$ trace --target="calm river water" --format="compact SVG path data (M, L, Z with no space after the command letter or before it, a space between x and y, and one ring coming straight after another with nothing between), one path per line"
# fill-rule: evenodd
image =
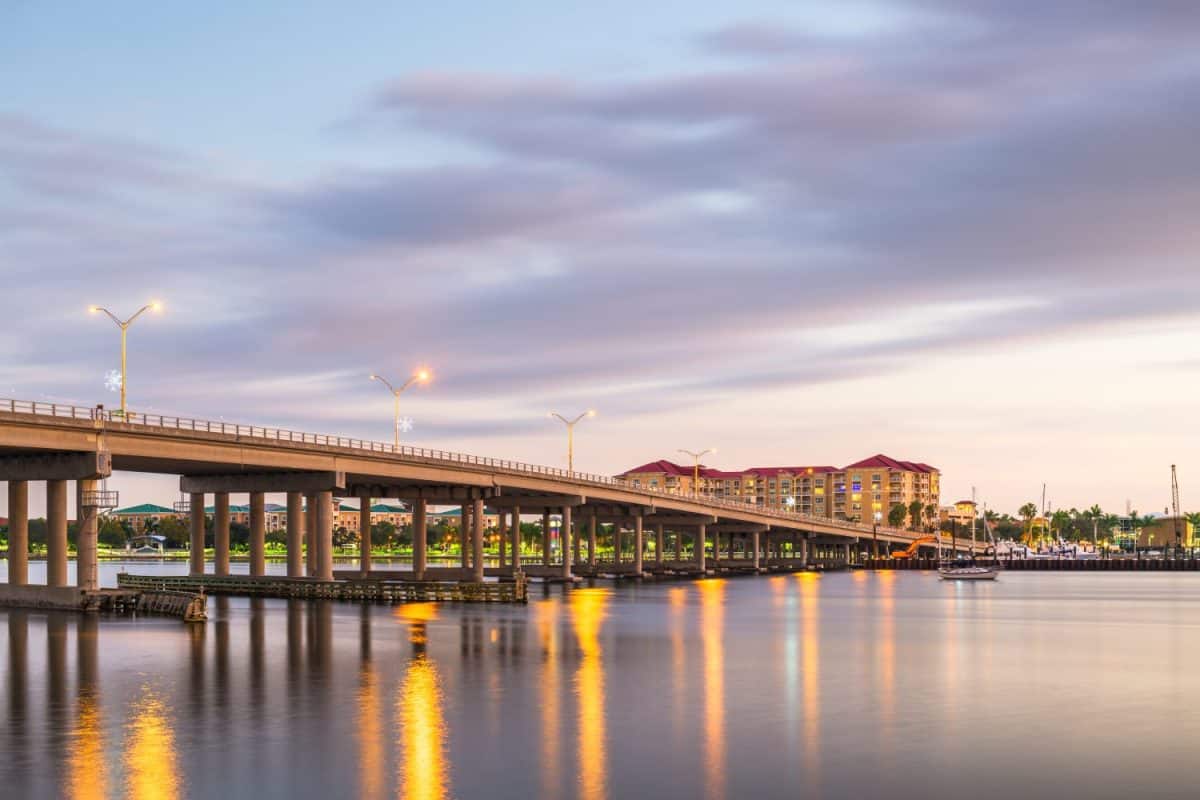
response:
M190 627L170 619L105 618L0 610L0 798L716 798L1063 798L1194 797L1194 760L1200 728L1200 575L1006 573L995 585L949 585L923 573L855 573L544 589L538 585L528 607L383 606L213 598L207 625ZM184 570L186 565L138 564L139 571ZM104 564L104 583L111 584L119 565Z

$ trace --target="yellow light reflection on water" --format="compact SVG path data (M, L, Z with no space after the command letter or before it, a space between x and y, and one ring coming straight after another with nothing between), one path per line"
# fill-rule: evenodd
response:
M577 589L571 593L569 607L573 626L582 657L575 679L575 692L578 700L579 718L577 752L579 767L579 781L580 797L586 800L596 800L607 797L607 755L605 701L605 679L599 635L606 613L610 593L603 589Z
M705 682L704 686L705 704L705 746L706 796L714 798L723 798L725 794L725 757L724 658L724 599L726 584L724 580L705 580L698 583L701 603L701 633L703 649Z
M104 752L104 734L99 701L91 691L78 697L76 723L70 751L68 756L67 783L68 796L74 800L103 800L107 795L108 778Z
M361 796L370 800L383 797L384 771L384 740L377 675L369 661L361 666L357 699L357 719L356 732L359 743L361 780L360 787Z
M417 655L410 663L400 688L398 718L402 744L401 765L402 797L406 800L441 800L449 796L448 767L446 753L447 732L443 714L443 700L438 669L427 656Z
M126 779L126 796L135 800L172 800L181 796L181 780L171 717L168 707L149 686L143 686L141 698L133 705L127 728L127 739L124 756Z
M890 745L892 728L895 717L896 646L895 627L895 595L897 572L893 570L881 570L874 573L875 577L879 583L879 595L877 620L879 628L877 639L878 654L876 667L878 671L881 731L885 738L885 742Z
M800 589L802 638L804 730L806 774L811 789L815 790L819 785L821 693L820 688L820 624L819 611L820 577L817 573L802 572L796 575Z
M671 613L673 712L673 730L677 740L682 732L686 690L686 653L684 633L688 590L682 586L669 589L667 594Z
M536 625L543 652L541 684L542 733L541 737L542 751L541 765L542 771L543 795L549 797L560 795L561 775L559 760L559 705L560 677L558 629L559 600L553 599L536 605Z

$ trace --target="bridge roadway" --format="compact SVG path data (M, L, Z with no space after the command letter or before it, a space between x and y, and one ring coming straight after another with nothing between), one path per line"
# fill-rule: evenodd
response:
M669 569L705 574L715 560L733 556L735 539L743 545L738 563L756 571L771 565L801 567L813 559L849 561L853 542L873 540L872 527L790 512L760 509L735 501L669 493L601 476L478 456L258 426L119 412L29 401L0 400L0 480L8 482L10 527L9 583L27 584L28 481L46 480L48 539L47 585L67 586L67 483L75 480L79 523L77 589L97 589L96 537L99 511L109 505L98 483L115 471L179 475L191 531L191 574L204 574L205 498L214 496L214 575L229 575L229 493L250 495L250 575L264 575L265 493L287 494L287 576L333 579L333 497L360 497L364 510L359 529L369 529L371 499L398 498L412 503L414 536L413 580L484 579L484 514L489 510L499 515L500 567L488 567L486 576L509 576L514 571L569 580L580 574L638 574ZM462 505L462 560L458 568L429 567L426 562L426 505ZM543 535L540 563L524 563L516 545L522 515L541 515ZM598 525L613 524L617 552L633 551L607 565L597 560ZM919 534L881 526L876 533L880 548L908 544ZM564 546L551 553L548 522L552 513L561 515ZM362 539L360 579L373 577L367 536ZM651 563L645 562L646 538L655 539Z

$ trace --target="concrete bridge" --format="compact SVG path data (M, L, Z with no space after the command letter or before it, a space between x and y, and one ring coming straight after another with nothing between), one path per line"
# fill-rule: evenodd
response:
M630 574L669 571L703 574L714 569L803 568L813 561L847 563L856 541L872 542L872 527L784 511L765 510L734 501L675 494L629 484L613 478L472 455L250 425L118 412L56 404L0 400L0 479L8 483L10 529L9 582L16 587L27 584L28 482L46 481L48 587L67 587L67 490L74 481L78 508L77 590L96 591L98 512L108 506L99 482L115 470L178 475L190 518L192 575L205 573L205 507L208 494L214 497L214 573L229 575L230 493L250 495L250 575L265 575L265 493L287 494L287 576L298 579L373 579L368 535L363 537L360 570L335 575L333 568L333 497L359 497L364 510L359 530L369 530L371 499L398 498L412 503L415 541L412 573L386 573L412 580L472 580L508 576L518 569L526 574L570 581L580 574ZM462 557L460 567L430 567L426 558L426 505L462 505ZM542 552L534 564L522 561L518 522L527 515L542 517ZM500 515L499 567L485 567L484 516L487 510ZM600 523L615 524L617 562L598 561L597 536ZM881 527L877 531L879 546L908 545L918 533ZM550 514L561 514L561 547L552 554L548 531ZM655 539L652 557L645 557L648 537Z

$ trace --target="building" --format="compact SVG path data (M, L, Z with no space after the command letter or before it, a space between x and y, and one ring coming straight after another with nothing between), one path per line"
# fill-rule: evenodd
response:
M955 523L959 529L969 528L976 517L977 504L971 500L958 500L951 506L944 506L939 509L939 518L942 523Z
M179 517L173 509L149 503L114 510L107 516L128 524L133 533L144 533L155 528L161 519L168 517Z
M896 460L881 453L841 468L826 466L758 467L734 471L717 470L701 464L697 483L696 468L664 460L650 462L631 469L615 477L630 482L633 486L685 494L699 493L703 496L735 500L769 510L793 508L801 513L869 523L877 511L886 520L889 508L899 503L907 506L918 500L923 508L939 506L940 472L929 464Z
M1196 546L1195 527L1184 517L1161 516L1156 518L1153 522L1134 531L1136 547L1140 548L1159 549L1170 548L1176 546L1177 527L1181 546L1190 548Z

